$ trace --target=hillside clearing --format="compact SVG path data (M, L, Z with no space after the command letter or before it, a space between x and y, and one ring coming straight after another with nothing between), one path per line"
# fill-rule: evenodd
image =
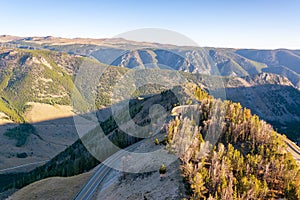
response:
M30 102L26 104L32 107L25 113L26 120L27 118L30 123L35 123L43 121L45 121L62 118L70 117L74 115L73 111L71 106L61 105L52 105L41 103Z

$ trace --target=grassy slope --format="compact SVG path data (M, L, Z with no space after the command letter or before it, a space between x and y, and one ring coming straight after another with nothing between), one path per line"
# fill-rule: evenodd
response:
M70 177L54 177L41 180L31 184L18 191L8 198L8 200L34 200L32 199L44 200L55 199L59 197L59 199L63 200L63 199L67 200L72 199L89 178L92 172L87 172L89 173L84 173L76 176ZM67 190L66 188L67 185Z

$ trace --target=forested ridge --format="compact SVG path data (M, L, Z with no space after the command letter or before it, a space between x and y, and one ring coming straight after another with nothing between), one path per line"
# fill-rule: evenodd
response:
M195 94L200 103L197 109L199 116L198 120L188 115L183 115L182 118L176 118L168 125L168 143L167 147L171 151L179 155L182 162L181 168L183 177L187 184L191 199L237 199L277 199L281 198L294 199L300 199L300 173L299 166L293 158L291 154L286 151L285 136L279 134L268 124L256 115L252 115L249 109L243 107L238 103L217 100L210 96L200 89L196 89ZM215 145L209 144L207 140L211 140L216 139ZM220 135L216 134L213 130L221 130Z

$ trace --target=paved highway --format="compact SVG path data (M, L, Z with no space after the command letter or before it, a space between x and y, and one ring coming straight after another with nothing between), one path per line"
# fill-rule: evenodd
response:
M296 144L291 141L287 139L286 141L287 147L287 151L290 152L293 156L296 161L297 159L297 161L300 165L300 149Z
M99 164L101 165L98 165L94 174L84 186L79 193L75 196L74 200L89 200L97 189L98 187L103 181L106 177L111 171L113 169L103 164ZM294 143L289 140L286 140L287 147L287 151L289 151L298 162L299 164L300 162L300 148L294 144ZM106 160L107 163L112 164L115 162L120 162L121 158L127 153L123 151L119 151L111 156ZM141 141L137 143L130 146L130 147L126 148L127 152L133 149L139 145Z
M114 154L105 160L106 165L104 164L100 164L96 167L96 171L88 181L83 187L79 193L74 197L74 200L86 200L91 199L91 198L98 187L101 183L106 177L113 169L107 166L108 165L112 166L114 162L121 162L121 158L126 155L126 152L130 151L137 147L143 141L140 141L124 149L125 151L119 151Z
M83 187L80 192L79 191L73 199L74 200L89 200L92 196L98 187L105 178L111 171L112 169L106 165L104 164L99 164L96 168L95 172L85 185ZM126 155L126 152L131 150L137 147L143 140L141 141L136 143L130 146L123 150L127 150L125 151L119 151L114 154L105 160L105 163L107 163L111 166L113 163L118 161L121 162L121 158ZM172 112L175 116L177 112L181 112L183 108L191 107L189 106L179 106L174 108L173 108Z
M84 186L79 193L75 196L74 200L89 200L92 196L98 187L109 173L110 173L112 169L107 166L103 164L99 164L101 165L98 165L96 171L86 184ZM287 151L291 153L296 160L300 163L300 148L291 141L287 139L286 138L287 150ZM126 155L126 151L118 151L107 159L105 162L112 164L117 161L120 162L121 158ZM178 115L180 113L185 109L191 107L189 106L179 106L172 109L172 116ZM139 142L134 144L126 148L127 152L133 149L139 145L142 141Z

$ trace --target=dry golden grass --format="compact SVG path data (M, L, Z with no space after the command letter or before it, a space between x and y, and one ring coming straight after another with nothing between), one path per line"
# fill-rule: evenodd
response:
M31 108L25 113L25 117L29 120L30 123L34 123L44 121L62 118L66 117L70 117L74 115L73 111L72 113L72 108L71 106L59 105L52 105L41 103L37 103L31 102L27 104L31 106Z
M71 177L54 177L41 180L31 184L23 188L12 195L6 200L32 200L36 199L41 200L56 200L58 199L63 200L67 200L72 199L85 183L89 178L92 174L92 170L91 172L86 173Z

